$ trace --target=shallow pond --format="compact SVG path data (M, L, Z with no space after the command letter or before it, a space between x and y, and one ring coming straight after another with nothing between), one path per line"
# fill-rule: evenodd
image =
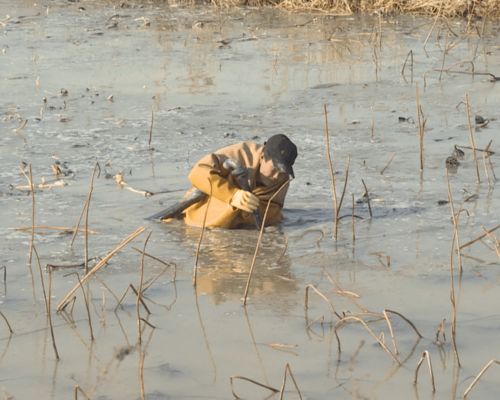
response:
M224 10L104 1L0 1L0 127L0 238L0 309L15 333L0 319L0 391L4 397L57 399L73 397L99 399L188 399L277 398L281 396L239 377L247 378L280 390L287 364L304 399L341 399L460 398L489 359L500 359L495 344L500 324L497 231L462 249L462 275L455 255L450 273L453 232L445 161L458 145L465 153L457 169L448 173L454 208L459 213L459 242L464 245L499 224L500 200L494 174L499 155L476 151L477 170L468 130L473 129L476 148L497 150L500 90L489 74L472 75L467 72L500 74L499 24L486 21L441 21L410 17L346 17L256 9ZM241 303L258 238L256 230L206 230L198 250L201 231L178 223L162 224L144 219L180 198L188 183L186 176L193 163L207 152L240 140L262 140L275 133L286 133L298 144L299 153L281 227L265 231L257 255L246 308ZM146 229L84 284L90 303L90 325L82 291L77 287L75 304L58 313L55 308L85 273L81 267L87 247L91 267L140 226ZM334 241L332 189L325 139L325 104L338 198L348 177L337 237ZM34 240L46 291L50 290L46 264L67 267L52 269L50 291L54 336L60 360L56 362L36 254L29 263L33 203L36 229ZM471 391L470 398L493 398L500 389L498 365L493 364ZM72 243L71 231L82 213L96 162L100 167L90 202L88 247L81 232ZM136 298L129 286L139 287L143 264L146 309L139 306L142 332L139 336ZM420 168L417 96L425 119L423 172ZM436 389L433 395L426 360L420 367L418 385L414 385L415 369L425 350L431 362ZM456 357L452 337L452 288L456 299ZM284 398L299 398L288 372ZM37 188L33 200L28 187L29 165ZM192 271L198 254L197 290L192 286ZM379 317L386 308L402 315L388 312L392 325ZM364 196L363 180L368 189L372 216ZM117 185L115 175L122 174L125 185ZM338 321L344 316L355 316L341 326ZM467 118L466 93L470 104L470 125ZM406 317L424 337L419 339Z

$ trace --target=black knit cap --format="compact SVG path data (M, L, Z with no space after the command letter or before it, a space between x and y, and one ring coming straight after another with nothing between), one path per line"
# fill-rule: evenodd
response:
M297 147L285 134L277 134L269 138L264 144L264 153L267 159L272 159L274 166L282 172L285 172L294 178L294 172L292 167L297 156Z

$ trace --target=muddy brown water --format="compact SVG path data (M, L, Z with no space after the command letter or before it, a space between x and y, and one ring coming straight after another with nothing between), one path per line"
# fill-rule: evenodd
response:
M288 363L304 399L342 399L459 398L489 359L500 359L496 344L500 325L499 262L492 236L463 250L463 275L454 274L457 309L456 341L461 364L458 369L451 341L450 258L453 231L449 205L438 203L448 198L445 161L456 145L469 146L469 129L463 100L469 95L472 113L490 120L486 127L476 127L476 147L497 149L500 90L487 76L436 72L441 67L469 71L500 73L499 23L477 21L477 30L466 32L465 21L438 22L426 41L435 20L423 18L334 17L321 14L295 14L269 9L216 10L208 7L194 8L101 1L0 1L1 156L0 161L0 265L5 267L7 280L0 285L0 308L15 332L11 335L0 319L0 391L4 398L73 398L76 384L92 399L232 399L230 376L242 376L279 389ZM179 198L188 186L186 176L192 164L207 152L237 141L253 139L261 141L273 133L287 133L300 149L281 227L264 232L246 309L241 302L258 235L255 231L206 230L201 246L197 295L190 281L201 230L175 223L167 225L144 220ZM35 225L71 227L76 224L86 198L93 166L98 162L102 172L95 182L89 215L89 257L103 257L138 226L147 230L117 255L87 283L94 340L90 340L88 319L80 289L71 316L53 310L78 279L69 272L85 273L79 268L53 270L52 283L52 318L60 362L55 361L37 264L28 265L30 233L17 228L31 226L32 201L19 165L32 164L34 183L54 183L51 165L60 162L64 186L35 190ZM480 184L471 151L464 148L465 156L449 179L457 211L461 208L459 238L463 244L499 224L500 202L492 171L483 165L483 153L478 152ZM78 235L72 247L70 233L46 229L34 235L41 266L80 264L84 259L84 236ZM334 329L338 320L327 303L310 289L309 309L304 311L306 286L315 285L340 315L360 315L380 339L394 352L388 325L360 312L399 311L424 335L420 340L403 320L392 314L399 366L359 322ZM129 293L115 313L117 301L131 283L139 287L141 256L133 247L143 248L147 232L152 232L146 252L176 266L176 275L156 260L145 258L145 281L156 278L146 293L152 327L145 326L139 348L135 297ZM332 239L332 194L324 140L324 103L328 108L330 138L340 197L347 157L352 157L337 242ZM495 398L500 390L498 365L491 366L470 394L470 398ZM419 147L416 108L416 83L426 123L423 173L419 172ZM243 398L280 398L257 386L236 378L233 390ZM433 395L426 362L421 367L418 385L413 384L416 365L424 351L429 351L437 391ZM355 242L352 237L352 196L359 201L364 193L362 178L370 191L372 219L366 203L355 203ZM113 177L119 172L131 188L155 193L149 198L117 185ZM289 377L284 398L299 398ZM437 328L445 318L445 337L436 343ZM411 49L414 60L400 73ZM153 110L152 149L148 143ZM498 153L490 156L494 168L498 162Z

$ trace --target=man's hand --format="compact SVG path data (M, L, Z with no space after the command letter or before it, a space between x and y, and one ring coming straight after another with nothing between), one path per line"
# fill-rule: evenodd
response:
M251 192L240 189L233 196L230 203L231 206L250 213L256 210L259 206L259 201L258 197L251 193Z

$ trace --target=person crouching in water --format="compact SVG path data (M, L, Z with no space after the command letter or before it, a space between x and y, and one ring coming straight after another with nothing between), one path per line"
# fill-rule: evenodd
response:
M278 134L271 137L263 144L248 141L228 146L207 155L197 162L190 172L188 178L193 186L184 196L184 199L197 194L201 195L199 200L185 209L176 217L183 218L187 225L202 227L205 220L205 227L240 228L259 228L265 212L269 199L281 188L279 192L271 201L264 225L274 225L280 222L282 218L282 210L290 179L294 178L293 165L297 156L297 147L286 135Z

